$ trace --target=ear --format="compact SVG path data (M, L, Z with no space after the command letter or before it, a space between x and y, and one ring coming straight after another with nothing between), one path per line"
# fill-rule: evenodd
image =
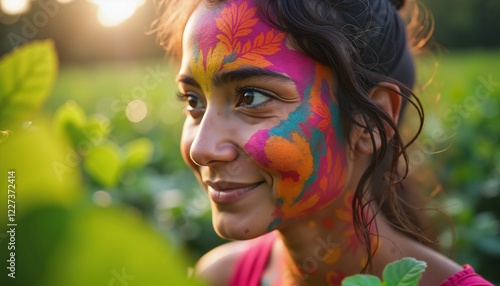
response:
M373 101L389 115L396 125L398 123L402 100L400 93L400 89L397 85L386 82L381 82L370 90L369 94ZM371 154L374 152L374 148L371 136L367 129L362 128L356 132L357 136L354 142L355 151L361 154ZM381 138L377 129L371 122L367 123L371 125L375 142L375 148L378 149L381 147ZM386 123L384 126L385 130L388 135L387 142L394 134L394 130Z

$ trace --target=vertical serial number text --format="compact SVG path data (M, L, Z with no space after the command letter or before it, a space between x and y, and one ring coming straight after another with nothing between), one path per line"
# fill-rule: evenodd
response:
M8 276L11 278L15 278L16 268L16 251L16 229L17 225L16 220L16 170L9 170L7 176L7 214L8 218L7 227L7 231L8 243L7 248L9 252L7 262Z

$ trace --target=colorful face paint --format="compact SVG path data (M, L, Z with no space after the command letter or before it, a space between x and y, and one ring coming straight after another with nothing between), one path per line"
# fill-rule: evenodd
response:
M362 245L355 231L354 224L352 208L353 192L346 192L342 198L343 202L343 206L335 210L335 220L343 224L340 234L345 238L345 249L352 254L359 250ZM380 245L379 236L370 236L371 249L375 250ZM374 225L372 223L369 230L371 233L375 233ZM371 218L369 212L367 218L368 222ZM365 261L364 260L360 263L364 266Z
M210 96L213 75L220 70L233 70L243 66L254 66L265 68L273 65L270 56L274 55L281 50L284 44L285 33L270 28L263 24L256 16L257 7L249 7L247 1L235 1L225 5L221 11L212 9L211 13L206 13L201 21L197 24L197 29L203 29L207 33L198 33L197 38L193 39L193 50L194 60L191 66L191 71L194 77L199 80L199 84L207 95ZM215 15L218 15L213 24ZM216 35L215 38L208 35Z
M353 194L349 192L343 196L343 207L335 210L335 218L339 221L344 223L344 227L341 232L341 234L345 239L346 242L345 249L351 252L351 254L355 252L359 248L360 244L359 240L355 232L353 219L352 208L352 202Z
M250 139L246 145L248 152L263 166L271 170L280 173L281 179L276 184L277 207L274 214L275 219L268 229L274 229L288 222L307 215L325 206L338 196L344 186L346 173L345 145L340 130L340 121L337 107L331 96L332 88L332 74L325 68L316 63L315 80L299 92L304 95L304 102L279 125L267 130L261 130Z
M251 136L244 146L247 153L262 167L276 178L274 182L275 209L268 231L278 228L297 219L308 215L325 206L337 198L344 187L346 178L346 150L339 115L338 107L333 96L333 72L328 68L287 46L287 40L284 33L272 28L257 15L257 9L251 1L237 0L225 4L202 15L196 25L194 30L204 30L192 37L193 57L190 66L191 72L202 88L207 98L211 96L214 75L221 72L238 69L245 66L263 68L287 76L294 82L301 101L300 105L275 127L260 130Z
M347 275L339 271L328 271L326 275L326 279L327 285L332 286L334 286L341 285L342 281Z

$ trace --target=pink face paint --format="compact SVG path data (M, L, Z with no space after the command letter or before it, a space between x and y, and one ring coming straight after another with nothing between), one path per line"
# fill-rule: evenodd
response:
M191 72L198 81L207 97L211 96L212 77L219 71L233 70L245 66L264 68L290 77L294 82L301 99L300 105L288 117L275 127L261 130L252 135L245 145L246 152L261 166L277 177L274 188L276 207L268 230L276 229L289 222L308 215L325 206L338 197L345 184L346 176L346 161L345 146L337 103L333 96L333 72L312 59L288 47L284 33L273 28L259 18L258 11L252 1L238 0L228 2L221 7L204 14L195 27L204 33L197 33L192 42L194 58L191 63Z

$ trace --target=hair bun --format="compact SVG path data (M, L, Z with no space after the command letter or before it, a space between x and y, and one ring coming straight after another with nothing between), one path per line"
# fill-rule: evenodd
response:
M404 6L405 2L405 0L390 0L390 1L398 10Z

